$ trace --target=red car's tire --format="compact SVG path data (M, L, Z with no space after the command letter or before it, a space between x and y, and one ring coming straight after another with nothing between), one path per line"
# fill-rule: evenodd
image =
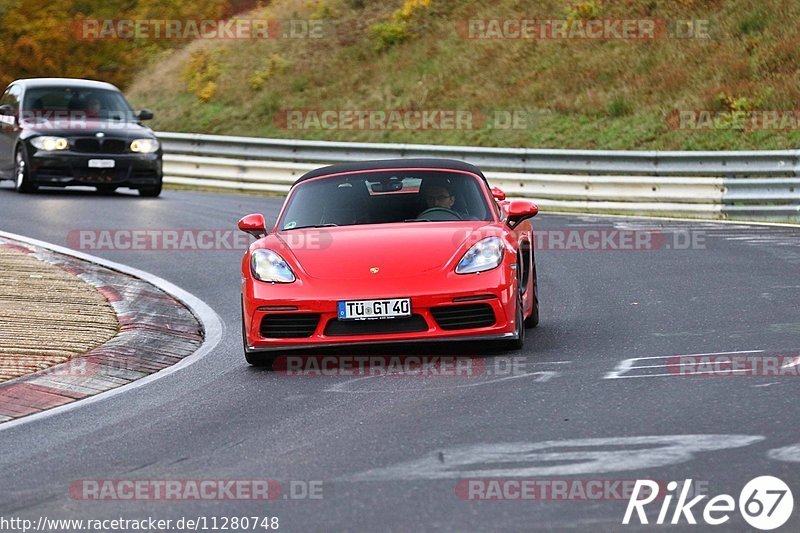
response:
M539 322L539 310L538 287L538 281L537 277L535 259L532 259L532 265L531 274L533 285L533 302L531 314L528 318L525 319L525 328L535 328Z
M515 310L516 317L515 324L515 332L516 338L503 341L503 347L507 350L511 351L520 349L524 346L525 340L525 329L524 304L520 278L517 285L517 294ZM521 271L518 267L518 271L521 278Z

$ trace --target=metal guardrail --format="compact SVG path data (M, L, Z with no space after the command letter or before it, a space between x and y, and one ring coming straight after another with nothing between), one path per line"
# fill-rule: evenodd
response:
M441 157L465 160L481 167L491 182L505 190L509 196L533 198L543 208L604 213L649 214L712 218L740 218L800 222L800 150L735 152L652 152L519 149L451 146L288 140L173 133L157 133L163 145L165 182L191 186L256 191L285 192L299 175L324 163L406 157Z

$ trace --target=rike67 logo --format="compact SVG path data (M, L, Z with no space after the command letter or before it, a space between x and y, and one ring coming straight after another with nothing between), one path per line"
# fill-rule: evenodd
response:
M678 495L679 484L673 480L666 485L666 494L659 494L660 485L653 480L637 480L630 498L622 523L628 525L635 511L640 524L649 524L645 507L657 499L661 499L661 507L655 524L662 525L667 523L675 525L684 521L689 524L698 524L694 512L701 514L703 520L706 524L715 526L727 523L736 509L736 502L733 496L726 494L720 494L709 499L703 507L697 505L709 495L700 495L688 500L692 486L692 479L687 479L683 484ZM761 530L773 530L785 524L791 516L794 504L792 491L781 479L771 476L760 476L749 481L740 492L738 502L739 511L745 521L754 528ZM670 509L675 495L677 499L674 509Z

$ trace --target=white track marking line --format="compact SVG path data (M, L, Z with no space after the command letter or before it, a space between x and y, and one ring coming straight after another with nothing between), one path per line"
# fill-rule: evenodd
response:
M717 355L730 355L735 354L758 353L764 352L764 350L746 350L742 351L736 351L714 352L705 353L683 354L673 355L640 357L636 358L631 358L631 360L639 360L662 359L677 357L695 357Z
M144 271L125 265L42 241L0 230L0 236L87 261L143 280L155 286L185 304L201 323L205 334L204 341L195 352L173 365L130 383L81 400L77 400L67 404L0 424L0 431L46 418L127 392L169 375L195 363L208 354L221 340L226 326L217 313L207 304L196 296L164 279Z
M324 392L349 392L346 390L338 390L343 388L349 384L358 382L374 378L381 377L387 377L384 375L372 375L370 376L365 376L351 379L346 381L342 383L337 384L327 389L324 389Z
M798 366L799 363L800 365L800 355L795 357L792 361L783 366L782 368L790 368Z
M345 387L356 382L375 377L388 377L391 375L373 376L366 376L345 381L323 390L322 392L327 392L357 394L382 393L393 392L400 393L418 391L428 391L475 387L502 382L513 379L517 379L526 377L539 376L532 381L539 383L544 383L555 377L559 376L562 373L551 371L538 371L488 380L474 383L456 385L451 387L409 388L370 390L349 390Z
M660 356L653 356L624 359L616 366L614 370L607 372L603 379L619 379L637 377L657 377L672 376L676 374L656 374L634 375L624 376L624 374L632 370L651 368L666 368L670 366L683 366L680 364L670 364L643 366L635 366L635 362L640 361L660 359L667 359L685 357L697 357L719 355L732 355L754 353L763 353L765 350L745 350L741 351L732 351L703 353ZM693 374L700 374L700 371Z
M723 450L746 447L762 441L766 437L754 435L738 435L711 434L707 435L668 435L577 439L531 442L506 442L469 444L434 450L419 457L343 476L334 481L366 481L465 479L591 475L659 468L695 460L698 455Z
M655 365L639 366L631 367L634 369L640 369L661 368L677 367L686 366L691 366L697 363L675 363L673 364Z
M697 371L690 374L678 374L674 373L658 374L638 374L634 375L620 376L613 378L604 378L607 379L625 379L640 378L663 377L690 377L698 375L708 374L712 374L719 375L718 371ZM731 373L748 371L748 368L743 370L729 370L725 372Z
M772 449L767 452L767 457L773 460L791 462L800 462L800 443L779 448Z
M626 359L618 363L614 370L607 373L602 379L617 379L621 378L623 374L627 372L633 368L634 362L638 359Z

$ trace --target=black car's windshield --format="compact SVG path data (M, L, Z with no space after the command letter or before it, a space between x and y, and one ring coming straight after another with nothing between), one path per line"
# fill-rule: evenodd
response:
M133 111L125 99L119 92L104 89L73 87L39 87L26 90L22 107L23 117L35 120L41 118L48 120L57 120L61 117L70 118L80 116L90 119L129 121L133 119Z
M298 185L292 195L278 226L280 230L288 230L312 227L413 222L472 220L492 220L492 214L483 191L484 183L478 178L470 174L450 171L417 171L396 170L351 174L310 180Z

